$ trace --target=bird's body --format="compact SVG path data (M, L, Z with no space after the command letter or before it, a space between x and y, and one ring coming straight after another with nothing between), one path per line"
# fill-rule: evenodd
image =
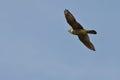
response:
M74 35L82 35L80 34L85 35L87 34L87 31L86 30L78 29L79 30L75 29L77 30L69 29L71 30L67 31Z
M90 41L88 34L96 34L98 33L94 30L87 30L83 28L81 24L77 22L73 15L72 15L66 8L64 12L65 16L65 17L68 23L68 24L73 28L69 30L70 33L76 35L77 35L80 40L81 41L82 41L85 46L94 51L95 51L95 49L93 45Z

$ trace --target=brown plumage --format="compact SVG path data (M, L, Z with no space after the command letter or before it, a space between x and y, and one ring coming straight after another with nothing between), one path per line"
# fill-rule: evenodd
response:
M79 40L88 48L91 50L95 51L94 45L91 43L89 38L88 34L96 34L98 33L94 30L88 30L84 29L80 23L78 23L74 17L70 12L70 10L69 12L66 8L64 12L67 23L73 28L68 31L73 34L78 36Z

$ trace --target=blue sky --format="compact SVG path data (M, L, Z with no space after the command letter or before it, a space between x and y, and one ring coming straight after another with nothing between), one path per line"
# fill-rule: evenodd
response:
M120 80L120 45L119 41L120 41L119 33L120 27L120 4L119 6L120 1L118 0L73 0L69 1L65 0L1 0L0 3L0 80ZM90 38L96 49L96 51L91 51L84 46L78 39L77 36L74 36L68 33L68 31L71 27L66 23L64 16L64 9L70 10L77 20L79 22L83 25L85 29L94 29L99 33L96 35L90 35Z

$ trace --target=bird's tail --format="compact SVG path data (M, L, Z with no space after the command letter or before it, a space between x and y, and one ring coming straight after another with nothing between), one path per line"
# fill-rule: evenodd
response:
M98 33L94 30L87 30L87 33L92 34L96 34Z

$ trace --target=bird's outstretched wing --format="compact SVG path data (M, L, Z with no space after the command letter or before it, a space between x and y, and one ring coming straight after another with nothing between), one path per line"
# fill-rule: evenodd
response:
M81 25L77 22L75 18L70 12L70 10L69 12L66 8L64 11L65 17L68 23L74 30L77 29L83 29L82 25Z
M94 45L90 42L89 36L87 34L85 35L78 35L79 40L88 48L91 50L95 51Z

